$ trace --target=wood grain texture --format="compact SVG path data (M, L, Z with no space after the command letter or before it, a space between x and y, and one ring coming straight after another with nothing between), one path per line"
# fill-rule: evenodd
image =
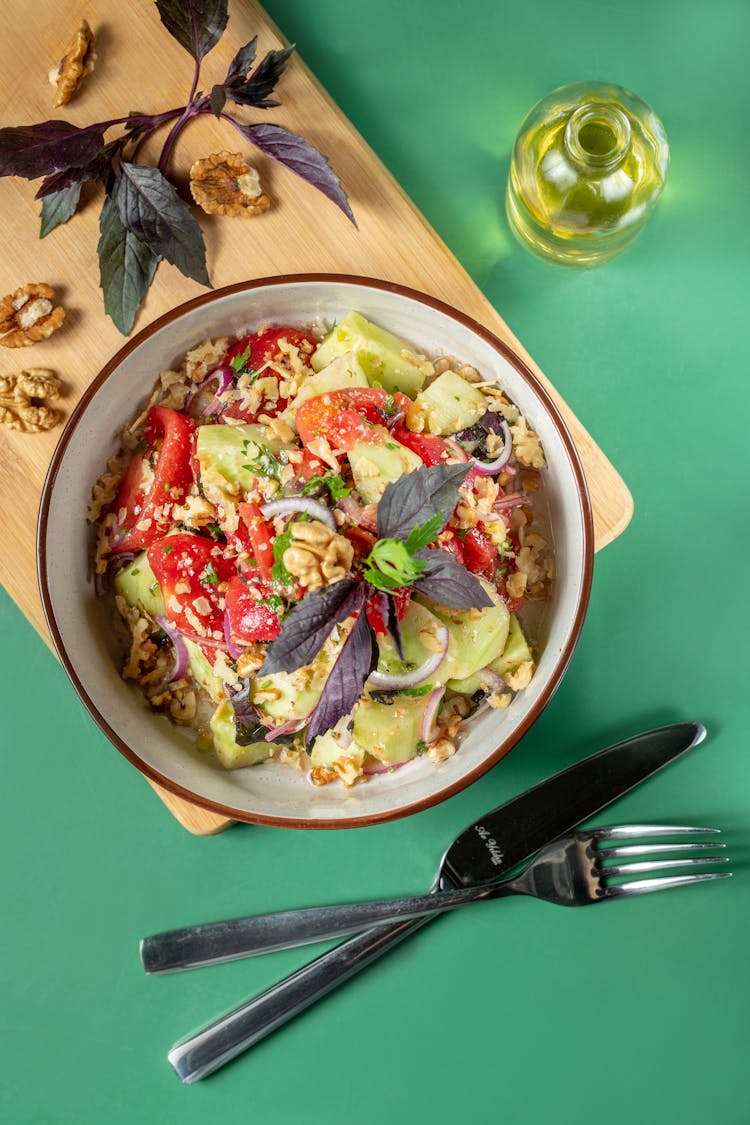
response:
M633 509L631 495L614 468L498 314L359 134L298 58L281 80L282 107L252 114L239 110L246 120L268 120L295 130L328 155L347 188L359 226L358 230L318 192L259 154L251 157L275 206L259 219L203 217L210 274L216 287L251 278L299 272L348 272L394 281L434 294L482 322L522 356L558 402L581 455L593 502L597 550L613 540L628 525ZM0 85L4 125L24 125L60 116L80 126L139 110L152 114L183 104L192 78L192 59L162 28L154 5L143 0L126 7L109 0L87 0L85 15L97 35L98 66L65 111L51 111L53 91L46 74L59 58L80 15L66 0L49 0L35 12L32 36L23 0L6 0L0 15ZM26 283L44 281L55 286L69 316L59 333L32 348L0 351L0 376L32 366L52 367L64 381L67 393L61 404L65 415L123 339L103 312L96 255L101 195L85 187L82 212L39 242L39 204L32 201L37 184L17 179L0 180L0 206L6 233L0 264L0 295ZM60 429L34 436L0 429L0 580L43 638L50 643L37 591L35 529L41 487ZM265 12L251 0L234 0L227 34L203 63L202 89L220 80L238 47L258 33L260 54L283 40ZM221 149L246 152L247 145L229 124L205 117L187 127L174 150L171 171L184 184L193 161ZM163 262L136 323L136 330L203 289ZM232 823L154 788L173 813L192 833L211 834ZM144 153L158 156L164 133Z

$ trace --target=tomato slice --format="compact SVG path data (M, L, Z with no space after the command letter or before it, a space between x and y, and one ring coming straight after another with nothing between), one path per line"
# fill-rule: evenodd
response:
M482 576L490 580L494 580L498 557L497 547L485 531L476 527L469 530L464 537L462 543L464 558L464 564L469 571Z
M261 576L268 581L272 581L272 575L274 562L273 547L273 532L270 523L262 516L259 505L253 502L246 502L238 505L239 516L247 529L250 541L252 553Z
M462 566L465 563L462 543L452 528L446 527L440 534L439 539L427 546L431 549L442 549L453 556Z
M269 605L265 604L265 598L274 593L267 584L257 583L247 583L237 575L230 580L226 595L226 610L228 615L229 631L232 637L238 640L248 642L271 641L279 634L281 627L278 615Z
M290 326L280 326L267 329L263 332L244 336L231 346L226 353L226 362L245 353L249 349L248 357L245 361L245 368L258 371L268 362L282 359L284 354L279 348L279 340L284 339L291 345L299 349L303 361L317 346L317 340L311 334Z
M393 430L393 438L398 441L420 457L425 465L432 466L444 463L450 456L455 458L456 452L441 437L427 434L418 434L408 430L402 425Z
M366 441L381 444L390 436L386 426L389 418L399 411L408 408L410 400L398 391L391 395L380 388L355 388L346 390L334 391L308 399L300 406L296 414L296 426L303 445L307 445L317 437L324 436L333 449L348 451L359 442Z
M190 533L178 533L153 542L147 552L148 561L157 579L164 598L167 618L182 632L199 642L206 639L224 640L223 624L225 604L224 591L236 571L234 560L224 558L223 546L210 539Z
M144 448L135 452L123 480L113 509L116 515L112 553L129 552L142 549L163 536L170 525L172 508L182 502L193 479L192 459L196 426L192 420L177 411L161 406L152 406L148 412L143 438Z
M377 635L385 635L388 631L383 615L380 598L376 594L366 602L366 611L368 620ZM411 597L411 591L407 588L401 588L391 592L394 599L397 617L399 621L405 616Z

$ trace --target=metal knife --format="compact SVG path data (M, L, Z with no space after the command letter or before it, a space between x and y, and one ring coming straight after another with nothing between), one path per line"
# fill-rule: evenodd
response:
M459 835L443 856L435 886L445 888L481 884L501 877L539 849L600 811L665 765L705 739L706 732L702 724L687 721L643 733L586 758L485 815ZM173 1047L167 1057L182 1081L188 1085L205 1077L285 1023L437 915L380 926L353 937ZM238 919L231 923L210 924L147 938L140 946L146 971L167 971L246 956L242 946L243 925L254 919ZM177 941L168 957L157 970L154 952ZM202 945L207 933L210 952ZM230 926L225 938L221 927Z

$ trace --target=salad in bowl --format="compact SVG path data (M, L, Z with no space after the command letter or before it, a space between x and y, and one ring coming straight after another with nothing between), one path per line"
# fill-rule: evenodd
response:
M421 757L438 765L459 752L467 721L480 710L503 712L532 682L539 652L524 626L529 605L545 606L553 590L554 564L547 531L539 523L547 462L539 436L493 375L449 353L439 338L427 353L351 309L336 322L260 323L252 332L212 336L192 346L171 369L159 372L149 403L122 432L120 447L95 483L87 515L95 530L93 564L99 596L109 600L121 642L121 675L139 686L150 707L193 733L195 748L229 771L274 761L301 771L314 785L360 786Z

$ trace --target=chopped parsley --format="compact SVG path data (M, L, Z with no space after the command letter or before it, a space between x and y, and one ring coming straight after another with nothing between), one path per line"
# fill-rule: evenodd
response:
M401 694L415 698L419 698L428 694L433 690L433 685L429 684L421 685L421 686L409 689L404 689Z
M238 375L244 372L251 352L251 344L248 344L244 351L240 354L234 356L229 362L229 364L235 373Z
M164 552L165 556L169 555L174 549L174 547L170 546L165 546L164 548Z
M283 562L283 554L292 544L292 534L291 529L287 529L275 538L273 545L273 553L274 563L272 569L272 580L284 585L294 585L294 579L287 569Z
M418 756L423 755L427 748L427 743L421 740L417 742L416 751Z
M210 584L214 584L218 583L218 574L214 566L211 562L208 562L201 577L203 581Z
M250 445L254 446L257 451L257 456L249 459L248 463L241 466L245 469L256 474L275 480L280 483L282 469L288 462L288 456L283 449L277 458L265 443L244 441L246 453Z
M302 490L301 495L305 496L319 492L321 488L325 487L333 500L338 500L348 495L352 490L345 483L342 477L336 474L326 476L318 475L311 477L309 481L305 484Z

